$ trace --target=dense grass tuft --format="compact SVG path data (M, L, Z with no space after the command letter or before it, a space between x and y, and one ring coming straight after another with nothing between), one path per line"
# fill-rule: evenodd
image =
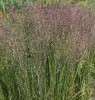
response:
M64 5L57 3L50 5L43 5L36 3L33 5L28 5L22 8L18 17L14 15L15 16L9 16L8 20L4 21L0 20L0 99L3 100L88 100L93 97L95 99L94 91L93 86L94 88L95 66L95 50L94 46L95 40L95 16L91 9L83 7L78 7L73 4L68 4Z

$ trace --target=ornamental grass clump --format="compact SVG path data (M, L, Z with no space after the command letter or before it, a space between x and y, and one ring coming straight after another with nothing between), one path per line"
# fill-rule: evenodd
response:
M0 21L0 78L0 88L1 90L0 95L0 99L7 100L89 100L92 96L94 92L93 88L94 82L93 84L94 79L93 78L95 74L94 69L95 71L94 64L95 55L94 50L95 36L94 32L95 32L94 10L93 13L90 9L83 7L78 7L73 4L68 4L64 5L57 3L50 5L41 5L36 3L33 5L28 5L22 8L20 12L21 15L18 17L9 17L7 21Z

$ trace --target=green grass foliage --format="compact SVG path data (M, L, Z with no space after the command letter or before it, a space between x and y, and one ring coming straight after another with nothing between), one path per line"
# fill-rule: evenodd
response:
M94 7L93 4L94 6L95 1L93 0L0 0L0 10L4 12L2 13L5 13L6 9L10 7L11 8L15 9L19 9L24 5L31 3L40 2L42 4L51 4L55 2L67 3L70 2L78 4L87 5L85 6L90 5Z

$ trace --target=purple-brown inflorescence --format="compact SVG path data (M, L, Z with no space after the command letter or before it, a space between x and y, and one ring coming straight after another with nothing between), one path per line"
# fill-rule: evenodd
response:
M94 13L89 9L88 8L75 6L74 4L69 4L63 5L59 3L54 3L56 4L48 5L43 5L39 4L29 5L25 7L22 8L20 14L21 12L21 16L19 18L15 18L14 21L9 20L8 24L4 24L0 29L4 29L4 32L0 33L2 37L6 37L7 33L7 32L12 31L11 32L15 29L14 33L19 30L20 31L19 33L14 35L12 38L15 38L12 40L14 40L19 37L19 35L23 36L24 38L24 35L27 36L29 35L30 40L34 43L39 43L43 41L45 45L48 45L52 40L56 46L56 42L63 45L60 45L66 47L65 49L72 54L77 55L82 55L84 52L89 50L94 43L95 37L95 17ZM16 31L17 26L16 24L20 24L18 25L22 28L21 31L18 28ZM9 37L13 34L11 34L8 33ZM9 28L5 29L7 25L7 27ZM18 35L16 38L14 37L17 35ZM16 23L15 24L15 25L12 24ZM11 27L11 30L10 29ZM7 31L8 30L10 31Z

